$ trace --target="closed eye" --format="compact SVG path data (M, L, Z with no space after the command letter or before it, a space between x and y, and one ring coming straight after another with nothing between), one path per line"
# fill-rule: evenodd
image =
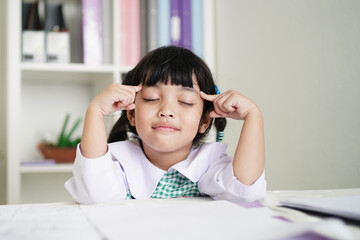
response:
M154 102L158 100L159 99L151 99L143 98L143 101L146 102Z
M180 103L186 106L187 106L191 107L195 104L186 102L182 101L179 101Z

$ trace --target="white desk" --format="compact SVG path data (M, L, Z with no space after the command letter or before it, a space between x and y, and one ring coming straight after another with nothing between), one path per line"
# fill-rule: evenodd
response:
M342 239L360 239L360 228L353 225L346 225L342 222L335 220L324 220L320 218L311 216L295 210L275 206L280 199L292 197L302 197L327 194L360 194L360 188L351 190L319 191L270 191L262 203L265 207L258 203L238 205L223 201L213 201L208 198L187 198L163 200L128 200L113 204L83 206L71 203L29 204L25 205L8 205L0 206L0 239L119 239L287 239L291 236L310 236L317 232L325 230L329 236ZM292 222L284 221L284 217Z

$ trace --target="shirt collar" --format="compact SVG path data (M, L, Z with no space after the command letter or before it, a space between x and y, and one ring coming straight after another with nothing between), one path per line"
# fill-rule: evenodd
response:
M137 141L122 141L109 144L110 150L114 158L119 161L124 170L127 181L131 194L137 199L149 199L155 190L160 180L166 172L152 164L146 157ZM169 170L175 169L188 178L193 182L198 182L200 178L208 169L213 160L220 159L221 155L225 153L227 145L222 143L206 143L195 149L192 149L186 159L172 166Z

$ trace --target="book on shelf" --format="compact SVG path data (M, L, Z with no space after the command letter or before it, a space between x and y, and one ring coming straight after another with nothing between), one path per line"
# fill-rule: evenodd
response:
M158 0L157 22L158 26L158 38L157 36L158 42L158 47L170 45L171 41L170 40L170 15L171 17L170 10L170 0Z
M173 45L183 47L193 51L194 53L203 58L203 48L204 43L203 30L203 0L170 0L170 44ZM160 26L165 22L166 17L160 18L160 16L166 13L166 9L163 13L159 13L159 25ZM167 45L160 41L159 42L160 46ZM165 1L159 0L161 2L166 6ZM160 9L159 8L159 12L164 10ZM159 27L159 30L160 32L162 28ZM161 23L160 19L163 21Z
M156 49L158 46L158 26L157 22L158 8L158 4L157 0L148 0L148 19L147 23L148 31L148 50L150 51Z
M66 27L63 15L63 9L62 4L58 3L46 3L45 16L45 29L46 41L45 39L46 45L46 58L47 62L56 63L70 63L70 33Z
M113 7L112 2L111 0L102 0L102 42L103 60L103 64L112 64L113 60L113 53L112 49L113 41L113 25L112 18L113 16L112 11Z
M120 58L120 64L124 66L133 66L137 64L141 57L150 51L158 47L172 45L184 47L189 49L202 58L204 54L203 46L204 44L203 21L203 0L119 0L119 9L114 12L119 11L120 15L119 22L120 20L119 39L120 43L119 52L112 54L113 24L111 20L113 14L106 14L106 12L111 12L114 5L110 0L82 0L83 24L84 64L112 64L113 54L119 54Z
M170 15L171 14L170 22L171 36L170 34L171 40L171 45L179 46L180 45L181 31L180 9L180 0L171 0L171 5L170 3L171 9Z
M23 2L22 5L22 61L27 62L45 62L46 58L45 47L45 33L43 28L41 25L40 19L38 11L38 3L36 2L31 3Z
M102 34L103 36L102 29L102 7L101 0L82 0L82 15L83 37L83 50L84 48L83 58L84 64L93 65L99 65L103 63L103 55L102 48L103 50L102 39Z
M192 25L191 31L191 35L192 49L195 54L202 58L203 58L203 4L202 6L203 2L202 0L192 0L191 3L191 27Z
M21 161L20 165L23 166L44 166L55 165L56 163L57 162L53 159L42 159L44 160L25 161L27 160Z
M180 4L180 13L179 11L180 19L180 43L179 41L180 46L186 48L190 50L192 50L192 40L191 35L192 31L191 12L191 0L183 0L179 2Z
M150 13L151 15L149 8L151 4L151 2L147 0L140 0L140 57L144 56L148 51L150 42L150 34L153 34L149 31L150 27Z
M135 66L140 59L140 0L120 0L120 8L121 13L120 26L121 27L120 32L120 60L121 64L129 66Z

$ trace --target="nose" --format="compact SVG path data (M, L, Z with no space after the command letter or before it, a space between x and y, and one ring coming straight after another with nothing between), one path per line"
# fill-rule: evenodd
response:
M176 116L175 112L173 108L170 103L164 102L161 106L158 113L158 116L162 118L175 118Z
M169 112L161 112L160 111L159 116L162 117L174 118L174 114Z

